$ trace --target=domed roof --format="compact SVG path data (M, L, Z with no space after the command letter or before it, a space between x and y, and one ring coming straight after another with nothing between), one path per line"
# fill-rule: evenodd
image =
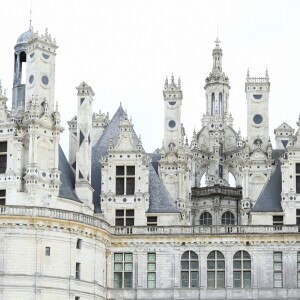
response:
M23 33L19 36L17 40L17 44L22 44L27 43L32 33L32 28L29 29L29 30Z

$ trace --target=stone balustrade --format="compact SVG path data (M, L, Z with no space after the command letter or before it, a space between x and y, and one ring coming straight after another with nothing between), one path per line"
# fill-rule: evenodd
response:
M111 226L105 221L98 218L81 213L57 209L38 207L10 206L0 206L0 223L1 221L1 217L8 216L19 216L43 218L57 219L76 222L96 227L97 228L102 229L113 235L217 235L246 234L266 234L299 233L300 227L296 225L268 226L256 225L227 225L205 226L144 226L122 227L117 227Z

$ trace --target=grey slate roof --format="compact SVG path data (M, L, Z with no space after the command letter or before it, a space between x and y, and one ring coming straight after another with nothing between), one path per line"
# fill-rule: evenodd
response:
M282 180L281 168L281 164L279 160L280 155L285 151L283 150L273 150L272 154L272 158L275 159L276 170L275 171L266 184L259 197L256 203L250 212L282 212L281 202Z
M161 181L153 166L153 165L150 166L149 175L149 190L150 194L149 205L148 213L178 213L178 211L166 188Z
M121 105L120 106L104 131L100 138L94 146L92 150L92 180L91 184L94 190L93 199L94 207L96 212L101 212L100 193L101 195L101 169L100 158L108 154L108 149L110 138L114 141L118 138L120 131L118 125L122 116L126 115ZM149 155L153 160L150 166L149 175L149 189L150 195L149 204L149 208L148 212L163 213L178 212L171 198L163 184L157 174L158 159L161 158L159 154L154 153ZM134 136L134 140L138 143L138 138L133 131Z
M101 179L101 172L100 157L107 155L108 147L110 138L115 139L118 137L120 131L118 126L120 119L125 113L121 105L105 129L100 138L94 146L92 150L92 169L91 174L92 178L91 180L91 184L94 190L93 197L93 201L95 212L101 212L101 208L100 199L102 180Z
M59 148L59 170L61 173L61 178L60 176L61 181L61 185L59 189L59 197L65 198L76 201L77 202L81 202L77 196L74 190L75 188L75 177L73 172L69 164L61 147L60 145Z

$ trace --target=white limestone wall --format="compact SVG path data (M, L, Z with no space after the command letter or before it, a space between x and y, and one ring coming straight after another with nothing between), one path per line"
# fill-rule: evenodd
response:
M0 234L0 299L20 299L24 300L35 299L55 300L60 299L75 299L75 296L80 296L80 299L105 299L105 289L106 275L105 270L106 266L105 253L105 248L101 237L97 237L89 230L85 229L79 224L71 228L64 227L59 221L39 221L33 225L30 221L19 221L19 224L12 225L10 221L1 219L2 223L10 223L10 225L1 227ZM75 270L76 262L81 263L81 273L80 280L75 278ZM81 249L76 248L77 238L83 239ZM50 246L50 257L45 254L45 248Z

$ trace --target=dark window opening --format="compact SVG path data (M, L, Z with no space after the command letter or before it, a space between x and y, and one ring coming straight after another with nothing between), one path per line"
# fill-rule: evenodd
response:
M296 193L300 193L300 163L296 163Z
M6 205L6 190L0 190L0 205Z
M4 142L0 142L0 173L5 173L7 168L7 143L6 141Z
M135 189L135 166L116 166L116 195L134 195Z
M82 239L77 239L76 246L77 249L81 249L82 245Z
M134 226L134 210L132 209L128 209L126 210L116 210L115 215L115 226Z
M50 256L50 247L45 247L45 256Z
M150 216L148 217L147 218L147 226L157 226L157 216Z

